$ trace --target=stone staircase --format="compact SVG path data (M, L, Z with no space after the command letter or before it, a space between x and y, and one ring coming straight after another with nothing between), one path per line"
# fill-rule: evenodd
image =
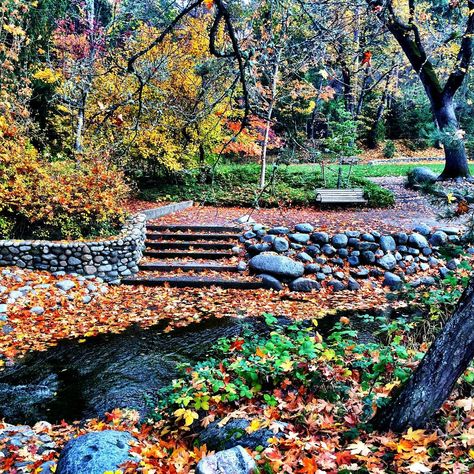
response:
M241 227L202 225L148 225L146 247L144 258L139 266L139 273L135 276L121 280L125 284L150 286L154 287L165 286L184 288L207 288L213 286L229 289L256 289L266 287L262 282L242 274L236 261L236 256L231 249L238 244L242 231Z

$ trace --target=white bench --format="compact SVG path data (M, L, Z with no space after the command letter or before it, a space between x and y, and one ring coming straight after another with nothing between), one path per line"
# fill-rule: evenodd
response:
M316 189L316 202L323 204L367 204L367 200L364 196L364 189Z

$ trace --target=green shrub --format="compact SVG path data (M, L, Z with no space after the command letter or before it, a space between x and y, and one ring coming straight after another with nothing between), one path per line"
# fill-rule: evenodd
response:
M386 158L390 159L394 157L396 150L395 143L391 140L387 140L385 143L383 153Z
M195 171L187 174L185 184L179 179L172 178L156 187L142 190L139 198L154 201L185 200L190 199L210 205L251 207L258 203L262 207L277 207L282 205L315 206L315 189L324 186L321 174L316 167L280 166L274 169L270 169L267 178L268 186L262 194L257 185L260 171L260 167L256 164L245 165L227 165L219 167L214 173ZM351 187L355 185L364 188L369 202L369 206L376 207L392 206L394 201L392 193L361 176L355 176L348 183L345 179L344 186ZM327 187L333 188L337 187L337 175L327 177Z
M387 341L387 345L377 342L367 344L358 342L358 332L345 322L336 323L330 335L324 340L309 323L296 322L282 327L273 316L266 314L265 319L268 326L268 333L258 334L247 329L240 336L220 340L207 359L192 366L182 365L182 376L160 391L154 402L154 419L159 420L165 419L177 427L186 429L197 420L208 413L224 413L250 401L257 406L277 407L281 394L305 394L336 404L335 416L343 418L347 412L346 401L357 391L365 390L364 411L360 417L361 421L372 414L373 403L382 403L387 400L378 399L375 388L391 381L405 382L411 374L409 355L402 343L401 332L409 329L409 325L402 319L389 323L383 318L371 317ZM362 355L377 353L377 357L366 357ZM304 416L299 422L304 423ZM371 319L365 315L361 318Z
M0 239L7 239L12 237L12 234L14 226L14 222L11 220L3 216L0 216Z

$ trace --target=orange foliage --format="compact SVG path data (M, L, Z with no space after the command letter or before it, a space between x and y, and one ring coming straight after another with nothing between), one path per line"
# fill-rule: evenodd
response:
M102 157L98 160L90 158L75 162L49 162L41 158L36 150L21 131L5 116L0 116L0 231L4 237L11 233L25 232L28 236L62 238L78 238L92 231L98 231L101 227L120 222L123 216L121 204L128 192L121 173L110 167Z

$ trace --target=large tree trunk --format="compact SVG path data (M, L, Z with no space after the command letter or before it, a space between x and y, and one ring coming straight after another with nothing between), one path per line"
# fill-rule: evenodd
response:
M442 141L444 146L445 154L445 167L443 172L440 177L442 179L447 179L459 177L468 177L470 175L465 146L461 136L455 134L460 132L452 98L443 98L441 105L433 104L434 113L441 132L446 137Z
M374 426L380 430L405 431L408 427L417 428L423 428L449 396L457 380L468 367L474 355L474 277L460 299L457 309L436 338L410 379L394 397L387 407L378 412L373 420Z

